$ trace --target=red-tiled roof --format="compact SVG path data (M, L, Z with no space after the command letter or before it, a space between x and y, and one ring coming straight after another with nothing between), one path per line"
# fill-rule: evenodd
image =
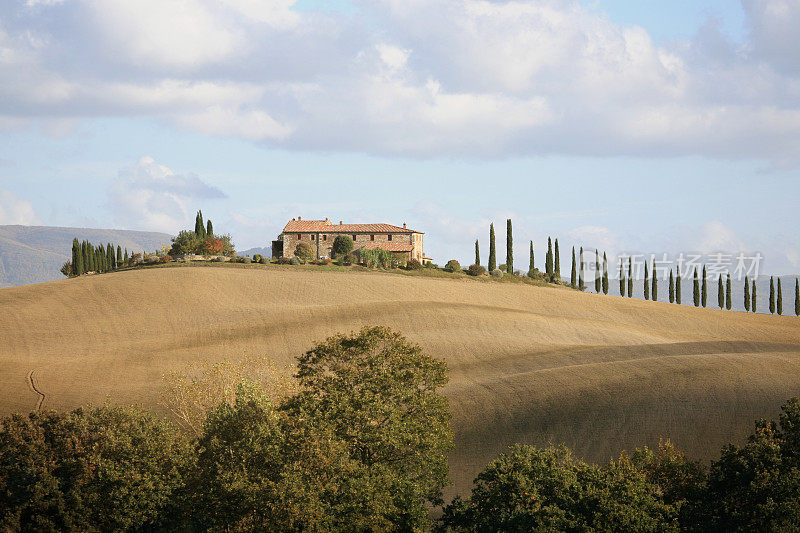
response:
M283 231L288 233L297 232L301 233L305 232L342 233L422 233L414 230L383 223L375 224L334 224L327 220L292 220L287 223Z
M369 243L362 246L357 246L357 248L361 248L361 247L369 249L381 248L382 249L393 252L409 252L413 251L413 245L409 244L379 243Z

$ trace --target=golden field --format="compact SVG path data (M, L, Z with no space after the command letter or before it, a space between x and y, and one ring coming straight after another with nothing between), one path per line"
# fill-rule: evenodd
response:
M68 408L92 402L140 403L162 412L159 402L164 373L199 360L216 361L267 355L289 373L294 357L332 333L353 331L364 325L385 325L400 331L432 355L447 360L452 380L445 390L453 411L457 446L451 458L451 476L458 492L466 493L475 474L508 444L525 442L543 445L563 442L587 459L604 461L629 448L668 438L695 457L712 458L724 443L743 440L758 417L775 417L783 400L800 394L800 319L706 309L582 293L564 288L407 276L378 272L341 272L258 265L209 265L137 270L0 290L0 414L33 410L41 399L29 382L45 395L43 408Z

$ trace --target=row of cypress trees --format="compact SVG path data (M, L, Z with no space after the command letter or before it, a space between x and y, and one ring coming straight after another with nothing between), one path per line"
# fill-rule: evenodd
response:
M115 249L111 243L95 245L85 240L80 242L74 237L72 245L71 276L79 276L88 272L96 272L100 273L116 270L129 262L130 257L126 248L123 255L122 249L118 244Z
M545 261L545 273L551 280L561 282L559 241L556 237L554 248L552 239L548 236L548 248ZM609 294L608 259L604 251L601 266L599 250L595 249L595 293ZM706 265L702 270L702 283L696 267L694 271L693 290L693 302L696 307L706 307L708 294ZM575 248L573 246L570 287L585 291L584 273L585 267L583 246L579 251L579 259L576 264ZM655 262L652 266L652 278L645 260L643 287L644 300L658 301L658 279ZM620 261L619 280L619 292L621 296L632 297L634 292L632 258L628 259L627 274L622 261ZM718 278L718 304L721 309L732 310L732 284L729 272L724 282L721 273ZM783 314L781 278L778 279L776 292L774 278L770 277L769 312ZM757 293L755 279L751 283L747 275L744 282L744 306L747 312L756 312L757 304ZM681 272L678 268L676 277L670 268L668 292L669 303L681 304ZM507 219L507 247L506 270L507 274L513 274L513 236L511 219ZM488 268L490 272L497 269L494 224L490 223ZM795 294L795 314L800 316L800 280L796 279ZM534 242L530 240L529 275L534 276ZM479 241L475 240L475 265L481 265ZM202 227L202 214L198 213L200 227Z
M204 240L208 237L212 237L214 234L212 221L209 219L205 225L201 209L199 210L196 216L196 219L194 232L200 239Z

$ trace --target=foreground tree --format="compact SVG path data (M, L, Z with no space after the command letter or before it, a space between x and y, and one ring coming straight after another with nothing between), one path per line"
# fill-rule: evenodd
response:
M305 242L299 242L296 246L294 252L295 257L302 261L313 261L315 258L315 252L312 246Z
M489 248L488 267L488 271L491 272L495 271L497 269L496 258L496 254L495 233L493 223L490 223L490 239Z
M354 244L352 239L348 236L344 235L337 235L332 244L332 248L331 252L334 258L338 259L339 258L345 257L353 251ZM476 245L477 247L477 240Z
M175 500L175 494L184 482L183 475L190 463L190 444L169 425L141 411L116 407L102 407L61 413L47 412L9 416L0 422L0 529L7 531L87 531L150 530L166 526L164 519Z

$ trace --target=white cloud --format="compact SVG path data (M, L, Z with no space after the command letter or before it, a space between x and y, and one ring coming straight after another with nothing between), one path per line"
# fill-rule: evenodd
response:
M700 29L695 39L669 46L657 46L642 27L620 25L573 0L513 1L459 0L384 0L359 4L370 24L357 24L351 16L293 11L294 0L75 0L59 5L67 25L37 15L55 0L33 0L37 10L6 6L0 8L0 122L105 116L153 116L207 135L236 137L289 148L339 150L418 157L443 156L496 157L537 154L665 156L700 155L719 158L760 158L784 167L800 161L800 56L793 38L800 20L800 4L793 0L743 0L750 31L745 44L730 43L712 23Z
M42 225L41 220L37 217L31 202L21 199L9 190L0 190L0 224L5 225Z
M117 178L109 188L109 203L117 223L125 227L136 228L174 233L189 226L201 200L225 198L225 194L217 188L209 185L193 174L183 175L176 174L169 168L158 163L151 157L141 157L135 166L121 170Z

